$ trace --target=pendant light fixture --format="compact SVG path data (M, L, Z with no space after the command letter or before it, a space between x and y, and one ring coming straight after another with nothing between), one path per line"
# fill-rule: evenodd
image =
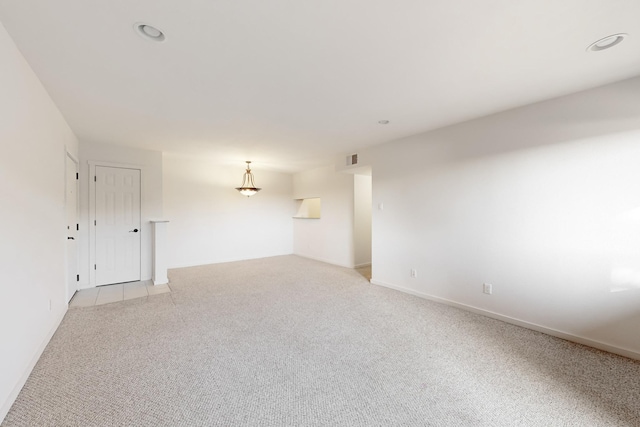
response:
M253 175L251 171L250 166L251 161L246 161L247 167L243 179L241 187L234 188L237 190L243 195L249 197L257 193L262 188L257 188L255 187Z

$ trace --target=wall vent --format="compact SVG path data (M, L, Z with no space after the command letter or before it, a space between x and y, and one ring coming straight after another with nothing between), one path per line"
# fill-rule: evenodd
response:
M357 165L358 163L358 154L351 154L353 155L348 155L346 159L346 165L348 166Z

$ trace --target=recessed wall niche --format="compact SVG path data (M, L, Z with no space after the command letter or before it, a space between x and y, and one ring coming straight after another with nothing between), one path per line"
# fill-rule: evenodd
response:
M303 199L296 199L297 207L297 211L293 218L302 219L320 219L321 215L321 198L305 198Z

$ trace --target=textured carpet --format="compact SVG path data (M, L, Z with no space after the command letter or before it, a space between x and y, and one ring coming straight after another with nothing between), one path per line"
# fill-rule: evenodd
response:
M170 275L172 293L69 311L1 426L528 426L640 426L640 363L388 289L369 284L358 272L292 256L171 270Z

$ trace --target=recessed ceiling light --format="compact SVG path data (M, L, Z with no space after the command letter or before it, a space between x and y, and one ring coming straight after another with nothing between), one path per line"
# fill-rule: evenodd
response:
M593 43L587 47L587 51L599 51L607 49L612 47L622 42L628 35L624 33L620 33L605 37Z
M385 125L390 123L390 121L388 120L379 120L378 123L381 124Z
M142 23L134 23L134 28L139 35L144 38L152 41L161 42L165 40L166 38L163 32L157 28L148 24Z

